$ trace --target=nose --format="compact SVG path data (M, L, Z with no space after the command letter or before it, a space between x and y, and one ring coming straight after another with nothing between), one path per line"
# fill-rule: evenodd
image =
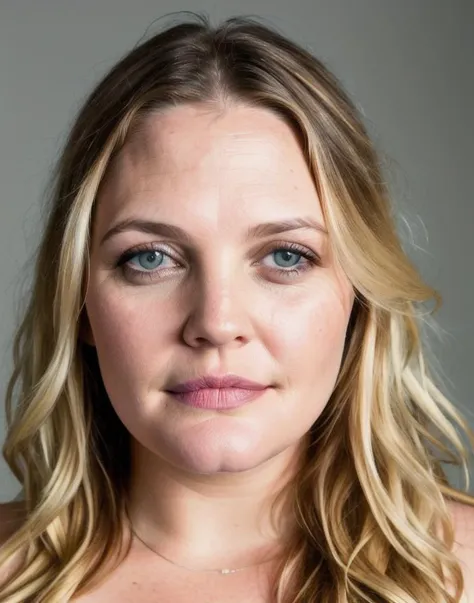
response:
M190 298L187 317L183 332L183 339L190 347L222 347L231 345L238 346L245 345L252 337L251 318L246 310L245 301L245 292L239 284L241 289L227 269L226 274L212 276L208 274L201 278Z

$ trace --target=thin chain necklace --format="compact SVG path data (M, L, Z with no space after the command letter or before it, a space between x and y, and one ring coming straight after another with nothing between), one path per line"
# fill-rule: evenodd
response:
M224 575L236 573L240 571L266 563L272 559L262 562L239 568L233 569L228 568L218 569L202 569L190 568L186 566L181 565L173 561L159 552L153 548L140 537L131 526L131 531L136 538L147 548L151 551L164 559L170 563L180 568L188 571L201 572L207 572L216 573Z

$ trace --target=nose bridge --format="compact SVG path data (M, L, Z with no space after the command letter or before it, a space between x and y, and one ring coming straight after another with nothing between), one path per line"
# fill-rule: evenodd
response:
M199 286L199 293L198 300L200 307L200 311L215 318L225 315L230 310L233 299L233 291L232 280L229 275L222 270L218 270L215 274L209 274L203 275L202 281Z
M239 289L240 283L239 276L229 254L219 251L202 266L195 280L195 288L190 305L190 311L184 334L188 340L197 341L206 340L214 345L221 345L237 338L244 338L248 336L248 320L243 302L245 297Z
M217 257L212 258L206 266L202 268L202 272L199 277L198 294L196 301L197 306L196 311L201 314L203 319L209 319L215 322L230 320L237 309L238 301L236 293L236 287L238 280L238 276L228 253L223 252L219 252Z

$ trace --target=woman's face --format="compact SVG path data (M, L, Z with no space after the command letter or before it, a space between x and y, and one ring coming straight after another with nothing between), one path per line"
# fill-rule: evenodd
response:
M331 395L340 366L353 297L351 285L331 256L320 202L293 130L275 115L265 109L240 106L218 113L203 105L187 105L150 116L115 159L98 196L92 240L90 282L85 305L90 325L88 341L96 346L102 377L114 409L137 443L169 464L195 473L235 472L252 468L295 447L317 419ZM268 386L257 398L231 410L195 408L167 391L176 384L208 374L221 375L235 374ZM296 222L290 229L262 227L266 223ZM300 227L304 221L315 225Z

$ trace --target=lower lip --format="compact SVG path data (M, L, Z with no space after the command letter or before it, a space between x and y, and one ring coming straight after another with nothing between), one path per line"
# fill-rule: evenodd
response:
M204 409L226 410L238 408L254 400L262 395L268 388L257 390L233 388L224 388L220 389L212 388L183 393L168 392L180 402L192 407Z

